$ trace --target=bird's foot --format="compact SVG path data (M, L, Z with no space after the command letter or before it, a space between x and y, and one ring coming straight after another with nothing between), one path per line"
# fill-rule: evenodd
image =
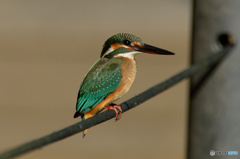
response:
M115 104L111 104L107 106L105 106L102 108L114 110L116 114L116 115L115 118L116 116L116 121L120 119L122 114L122 111L121 106ZM119 109L119 113L118 111Z

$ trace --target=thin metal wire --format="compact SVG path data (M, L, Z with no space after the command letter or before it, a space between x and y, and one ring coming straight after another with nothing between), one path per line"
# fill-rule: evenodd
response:
M234 45L226 45L221 52L211 55L208 57L193 65L189 68L177 74L165 81L161 83L156 85L151 88L132 98L119 105L122 107L122 112L127 111L137 106L147 100L169 88L174 85L180 81L184 79L192 76L200 71L209 69L217 64L223 57L229 53L233 46ZM115 112L112 110L108 110L91 118L87 119L65 128L40 138L24 144L0 154L0 159L12 158L13 157L29 152L47 145L60 140L64 139L82 131L96 125L111 119L115 117Z

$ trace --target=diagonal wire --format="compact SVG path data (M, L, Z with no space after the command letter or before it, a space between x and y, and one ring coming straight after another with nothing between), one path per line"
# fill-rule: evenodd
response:
M136 96L120 104L122 108L122 112L127 111L137 106L147 100L169 88L185 78L191 77L200 71L209 69L217 64L224 56L228 54L228 52L232 49L233 45L226 45L223 50L218 53L212 55L196 63L187 69L177 74L165 81L152 87ZM0 159L12 158L13 157L29 152L47 145L60 140L64 139L82 131L96 125L111 119L115 117L115 112L112 110L108 110L91 118L82 121L60 130L40 138L21 145L17 147L7 151L0 154Z

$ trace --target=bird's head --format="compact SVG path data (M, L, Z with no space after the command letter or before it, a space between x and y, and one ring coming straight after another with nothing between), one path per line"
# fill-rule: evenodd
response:
M102 52L101 53L101 59L102 57L107 58L112 58L120 56L127 57L133 59L136 54L143 53L155 54L170 55L174 55L174 53L168 51L163 49L159 48L146 44L139 38L131 34L125 33L120 33L111 37L104 43Z

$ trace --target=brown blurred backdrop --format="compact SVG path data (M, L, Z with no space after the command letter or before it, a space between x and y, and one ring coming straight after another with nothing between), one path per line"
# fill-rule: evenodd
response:
M94 62L99 58L102 46L106 39L117 33L124 32L131 33L143 39L146 43L175 52L176 56L140 55L136 57L138 64L138 71L136 79L130 91L116 103L120 103L134 96L148 88L166 79L187 67L189 62L191 4L189 0L185 0L111 1L65 1L61 0L45 1L20 1L14 0L0 2L0 109L0 152L31 140L53 132L80 121L80 118L73 119L77 94L81 82L85 74ZM185 158L186 144L188 82L185 80L134 109L123 114L121 120L117 122L112 120L91 128L84 140L81 133L19 157L23 159L61 158L82 158L95 159L112 158L116 159L149 158L157 159L162 158L174 158L181 159Z

